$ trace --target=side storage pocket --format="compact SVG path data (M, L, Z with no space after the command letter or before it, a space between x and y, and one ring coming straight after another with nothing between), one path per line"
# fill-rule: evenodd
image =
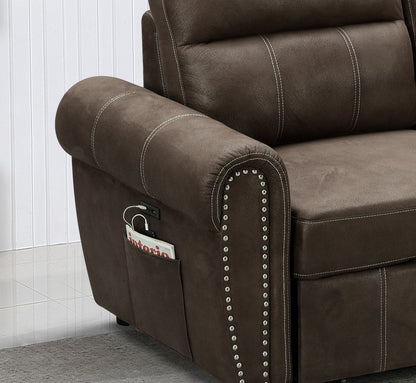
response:
M148 254L133 246L124 236L124 244L129 276L130 288L136 327L178 352L187 358L192 359L187 330L181 274L181 260L171 260Z

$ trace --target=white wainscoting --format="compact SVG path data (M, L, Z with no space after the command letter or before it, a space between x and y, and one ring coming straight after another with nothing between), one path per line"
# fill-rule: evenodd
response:
M74 204L71 163L69 158L58 145L54 129L55 113L59 102L65 91L76 82L84 78L97 75L107 75L119 77L138 84L142 84L141 31L141 16L148 8L146 0L0 0L0 251L79 241Z

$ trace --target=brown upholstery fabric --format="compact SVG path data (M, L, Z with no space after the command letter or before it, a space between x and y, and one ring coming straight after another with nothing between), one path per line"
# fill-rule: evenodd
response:
M138 294L140 269L130 273L129 268L138 267L139 262L132 262L132 254L124 251L122 214L124 207L144 201L161 208L161 221L151 220L151 227L162 239L174 244L181 264L185 308L190 347L194 361L226 383L234 383L241 373L253 382L268 377L279 382L290 383L292 374L291 356L289 243L290 239L290 198L286 172L276 153L269 147L204 116L197 115L188 108L153 93L120 80L100 77L83 81L69 91L59 106L56 125L59 142L74 158L75 189L81 237L96 301L135 326L148 329L149 317L144 322L137 309L137 302L144 302L142 292ZM147 330L178 351L186 355L186 340L168 337L155 322L155 329ZM176 318L179 329L183 318ZM104 276L112 272L107 284ZM111 238L108 245L102 238ZM172 312L181 313L176 306ZM240 241L242 235L248 240Z
M245 0L235 0L225 5L222 0L212 0L208 2L204 0L149 0L150 6L159 22L163 22L165 17L162 6L166 9L166 14L178 45L200 43L237 37L293 30L313 29L363 23L398 20L403 18L401 0L339 0L335 2L331 0L300 0L296 1L284 0L275 1L263 0L257 0L249 2Z
M226 383L291 383L299 376L299 383L316 383L415 364L414 349L416 329L414 281L416 250L416 131L416 90L413 59L415 38L414 1L386 0L150 0L151 11L143 15L143 52L145 89L115 78L97 77L82 81L69 90L58 107L56 122L58 140L73 158L75 196L81 237L95 301L127 322L147 332ZM139 252L125 241L122 213L125 207L144 201L161 209L161 219L148 218L158 237L175 245L177 260L168 263ZM172 320L172 328L165 328L162 315ZM144 290L154 284L151 293Z
M414 288L414 281L416 277L416 262L403 265L349 274L312 281L298 281L299 349L299 383L320 383L351 376L358 376L415 365L416 359L414 348L416 341L416 313L414 308L416 304L416 292Z
M160 49L165 70L169 72L167 86L169 94L172 98L270 146L361 132L381 131L408 128L416 124L416 91L411 41L399 0L373 1L364 0L346 1L329 1L315 0L266 2L258 0L250 3L237 1L221 8L221 12L215 13L206 12L206 8L216 7L211 2L180 0L154 0L149 2L160 37Z
M315 278L332 274L391 264L416 257L416 166L416 130L406 130L353 136L278 147L276 151L283 160L287 167L291 192L294 230L292 242L295 275L300 278Z
M152 15L149 10L143 15L142 20L143 53L143 70L144 86L145 88L163 96L168 97L166 86L166 82L164 70L159 44L159 35L156 29L156 26Z

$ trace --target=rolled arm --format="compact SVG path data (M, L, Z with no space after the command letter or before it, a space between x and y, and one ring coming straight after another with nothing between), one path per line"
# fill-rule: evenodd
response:
M106 172L127 185L191 216L201 222L211 222L218 230L219 220L217 196L229 169L234 169L241 163L253 164L260 161L257 166L264 167L282 178L286 177L284 168L276 154L271 148L189 108L135 85L118 79L107 77L95 77L80 82L69 90L59 105L56 121L56 128L58 139L63 148L75 158Z
M272 383L291 382L289 248L290 232L290 197L285 167L271 148L189 108L122 80L105 77L97 77L82 81L69 90L60 104L56 121L57 136L64 149L75 158L107 173L126 185L157 200L191 219L201 234L199 245L193 237L186 240L203 254L209 250L212 256L205 259L203 273L199 264L193 268L192 254L186 254L187 244L176 241L184 262L184 281L187 312L195 360L225 382L240 381L242 375L249 381L262 381L269 376ZM211 328L211 336L217 336L213 345L205 338L203 332ZM200 300L212 304L210 309L200 307ZM207 321L199 315L206 312ZM200 287L201 277L206 282Z

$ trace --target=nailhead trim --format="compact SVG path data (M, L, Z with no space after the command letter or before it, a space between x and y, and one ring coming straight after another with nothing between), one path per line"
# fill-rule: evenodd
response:
M260 334L263 346L261 371L263 383L269 383L269 368L270 362L269 357L270 325L268 320L270 303L269 299L270 295L269 281L269 236L265 234L262 237L262 244L260 249L262 260L262 287L261 296L263 303L263 313L260 319L262 324L262 330ZM228 226L225 222L229 220L229 215L225 214L222 216L224 222L221 227L222 231L222 260L224 264L225 298L227 317L227 323L234 323L229 328L230 338L232 346L233 357L236 362L237 380L240 383L246 383L244 379L239 379L244 376L243 364L240 360L239 349L237 341L235 318L231 315L227 315L233 311L231 292L231 278L229 274L230 269L229 260L229 254L231 250L228 243L229 239ZM238 177L251 174L257 176L260 182L261 190L261 209L262 215L261 219L262 231L266 234L269 230L268 219L267 215L269 202L267 197L268 191L264 175L257 169L248 170L244 169L236 172L228 178L228 182L225 186L225 191L230 191L232 182ZM228 194L224 194L223 199L223 211L229 211L230 198Z

